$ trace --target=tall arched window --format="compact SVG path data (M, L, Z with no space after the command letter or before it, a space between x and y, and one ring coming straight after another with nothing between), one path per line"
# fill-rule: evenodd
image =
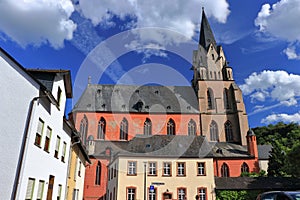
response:
M175 122L171 119L170 118L167 124L167 135L175 135Z
M216 122L214 121L212 121L210 125L210 140L213 141L219 141L218 127Z
M96 172L95 185L100 185L101 183L101 164L99 160L96 167Z
M144 123L144 135L152 135L152 123L150 119L148 118L147 118Z
M228 142L233 141L233 132L232 125L230 121L227 121L224 125L225 131L226 141Z
M224 89L223 93L224 105L224 109L230 109L231 108L230 103L229 94L229 90L225 88Z
M100 139L105 139L105 136L106 122L105 120L102 116L98 123L98 133L97 138Z
M241 166L241 173L248 172L249 172L249 166L244 162Z
M224 177L229 177L229 168L227 164L226 163L223 163L222 167L221 165L221 176Z
M120 139L123 140L128 140L128 120L127 122L126 118L123 118L122 122L121 120L120 129Z
M196 135L196 124L194 120L192 119L191 119L188 124L188 135Z
M80 130L81 138L84 144L86 144L87 135L88 129L88 120L85 114L83 118L81 121L80 126Z
M214 105L214 97L213 92L211 88L208 88L207 93L207 101L208 109L214 109L215 108Z

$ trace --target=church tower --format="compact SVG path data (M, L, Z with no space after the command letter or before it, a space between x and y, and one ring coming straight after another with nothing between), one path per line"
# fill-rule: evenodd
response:
M193 66L194 76L192 81L192 85L198 98L200 114L200 128L201 134L206 136L208 140L220 142L231 142L244 145L247 145L246 136L248 129L248 120L244 104L241 90L234 81L232 68L229 66L221 45L217 45L215 38L203 8L198 49L193 52Z

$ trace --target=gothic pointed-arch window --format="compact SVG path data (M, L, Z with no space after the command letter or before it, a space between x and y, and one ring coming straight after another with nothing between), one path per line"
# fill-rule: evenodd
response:
M226 163L223 163L222 167L221 165L221 176L224 177L229 177L229 168L227 164Z
M229 94L229 90L225 88L224 89L223 93L224 105L225 110L226 109L230 109L231 108L230 103Z
M167 135L175 135L175 123L173 119L169 119L168 123L167 124Z
M188 124L188 135L196 135L196 124L194 120L192 119L191 119Z
M218 127L216 122L214 121L212 121L210 125L210 140L213 141L219 141Z
M152 123L150 119L148 118L147 118L144 123L144 135L152 135Z
M95 185L100 185L101 183L101 164L99 160L96 167L96 174L95 181Z
M122 122L121 120L120 129L120 139L123 140L128 140L128 122L126 118L123 118Z
M81 138L83 143L86 144L87 140L88 124L88 120L85 114L84 116L80 123L80 132Z
M101 118L98 123L98 131L97 138L99 139L103 139L103 140L105 139L106 123L105 119L102 117Z
M241 166L241 173L249 172L249 166L244 162Z
M230 121L227 121L224 125L225 131L226 141L228 142L233 141L233 132L232 125Z
M207 101L208 109L214 109L214 96L213 92L211 88L208 88L207 93Z

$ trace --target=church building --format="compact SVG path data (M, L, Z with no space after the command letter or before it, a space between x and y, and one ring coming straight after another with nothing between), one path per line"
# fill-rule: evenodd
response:
M259 172L258 154L255 134L249 129L247 115L243 99L242 92L235 82L232 69L228 64L222 46L217 44L206 16L203 9L198 49L193 52L193 64L192 68L194 73L191 86L160 86L138 85L118 85L88 84L85 90L73 109L70 117L76 128L80 131L82 140L88 150L92 164L87 166L84 193L84 199L109 199L106 193L110 174L108 168L116 155L129 147L130 141L142 138L148 139L155 136L155 141L162 141L159 136L165 140L166 136L179 136L181 142L185 140L181 137L195 137L207 142L207 155L202 155L205 150L201 149L201 157L205 162L212 163L214 177L237 177L243 172ZM209 157L213 162L206 161ZM197 159L193 157L188 159Z

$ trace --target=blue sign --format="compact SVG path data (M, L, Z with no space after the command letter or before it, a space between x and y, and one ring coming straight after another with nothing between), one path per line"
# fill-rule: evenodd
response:
M150 185L150 192L154 192L154 185Z

